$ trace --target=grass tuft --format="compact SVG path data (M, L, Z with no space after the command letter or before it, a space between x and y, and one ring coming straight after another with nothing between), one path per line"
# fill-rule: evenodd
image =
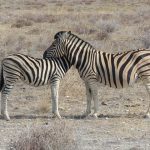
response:
M143 44L143 48L147 48L146 49L150 48L150 33L148 31L147 33L143 35L140 39L141 40Z
M78 149L77 144L75 140L72 124L64 121L58 121L60 120L56 121L55 121L49 125L45 125L40 127L33 127L22 133L20 135L17 139L13 139L10 143L9 148L9 150L48 150L76 150Z
M31 26L32 24L32 22L30 20L26 19L18 19L15 23L11 25L12 29L13 27L17 28L20 28L26 26Z

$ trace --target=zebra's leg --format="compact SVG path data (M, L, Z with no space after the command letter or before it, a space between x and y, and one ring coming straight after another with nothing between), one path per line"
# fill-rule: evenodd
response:
M9 121L10 119L7 108L7 104L8 96L10 93L10 92L13 87L13 85L8 85L8 84L4 86L2 90L1 97L1 113L5 120Z
M51 91L52 105L52 112L54 115L54 117L59 117L57 118L61 119L61 117L58 110L58 96L59 86L60 80L54 80L56 81L52 81L51 84Z
M149 97L149 101L150 99L150 82L146 82L148 83L145 82L146 90L147 90ZM148 109L146 113L145 118L150 118L150 101L149 104ZM148 80L150 81L150 79Z
M91 86L92 98L93 96L94 104L94 113L91 115L96 118L97 118L98 108L99 110L98 96L98 89L96 84L95 84Z
M95 81L88 81L90 82L86 84L87 98L87 112L90 113L91 113L91 101L93 98L94 104L94 113L91 115L95 118L97 118L98 108L99 110L98 95L97 80L93 80Z
M90 87L88 83L87 82L85 83L86 89L86 93L87 105L86 112L82 115L85 116L89 116L87 115L91 114L91 105L92 97L92 93L90 92L92 92Z

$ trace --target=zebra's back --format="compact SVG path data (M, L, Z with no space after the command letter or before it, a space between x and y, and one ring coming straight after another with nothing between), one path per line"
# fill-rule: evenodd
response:
M70 67L66 61L68 61L64 58L54 59L55 58L49 59L39 59L31 57L26 55L20 54L15 54L9 56L3 60L3 68L4 78L7 78L6 82L7 81L8 83L15 82L12 80L16 80L20 79L28 84L35 86L39 86L43 85L48 84L50 80L52 80L59 79L63 77Z

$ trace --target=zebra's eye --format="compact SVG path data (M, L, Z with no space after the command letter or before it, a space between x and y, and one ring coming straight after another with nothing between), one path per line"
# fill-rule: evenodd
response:
M56 43L55 41L52 45L53 45L55 48L57 44Z
M54 43L51 45L55 47L57 45Z

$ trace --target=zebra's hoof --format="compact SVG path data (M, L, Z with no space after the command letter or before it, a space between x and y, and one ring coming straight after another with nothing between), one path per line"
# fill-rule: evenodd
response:
M149 119L150 119L150 113L148 113L143 117Z
M61 116L58 114L53 113L53 114L52 118L56 118L61 119Z
M98 117L97 113L93 113L95 114L92 114L92 117L95 119L99 118Z
M10 121L10 117L8 115L4 115L4 119L7 121Z
M87 111L83 113L82 116L82 117L86 117L90 116L91 112L92 111Z

